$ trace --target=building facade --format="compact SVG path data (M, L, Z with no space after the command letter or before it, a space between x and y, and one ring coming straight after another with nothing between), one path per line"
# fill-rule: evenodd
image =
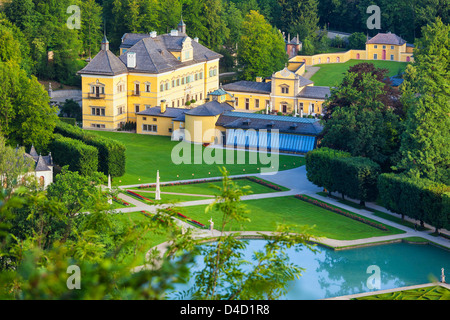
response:
M366 42L366 50L350 50L342 52L318 54L310 56L300 55L291 58L290 62L299 63L303 62L307 65L323 64L330 63L343 63L352 59L359 60L378 60L404 62L414 62L413 52L414 46L406 43L407 42L400 37L390 32L388 33L380 33Z
M147 34L124 34L120 51L121 55L117 57L109 49L109 43L105 36L102 42L101 51L79 73L82 79L83 128L114 130L119 128L127 122L137 122L136 114L144 110L160 105L163 100L169 108L182 108L188 105L198 105L204 103L208 93L218 89L219 85L219 61L222 56L210 50L198 43L198 39L191 39L186 33L186 25L181 21L177 30L173 30L168 34L158 35L154 32Z
M266 113L279 113L303 116L304 115L318 115L322 114L322 106L327 97L330 95L330 88L326 87L314 86L314 82L302 76L305 70L305 63L293 63L279 71L274 73L270 78L266 79L259 78L254 81L240 81L224 85L223 89L228 93L234 97L234 106L237 111L250 112L264 111Z

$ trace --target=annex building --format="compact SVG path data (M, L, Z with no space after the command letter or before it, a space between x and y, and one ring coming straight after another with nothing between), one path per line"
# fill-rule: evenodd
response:
M392 33L388 32L389 33L379 33L371 39L367 40L365 50L349 50L345 52L328 53L312 55L313 56L298 55L290 59L290 62L302 62L308 65L331 63L343 63L352 59L361 60L379 60L403 62L413 62L414 59L413 54L414 46L408 43L400 37Z

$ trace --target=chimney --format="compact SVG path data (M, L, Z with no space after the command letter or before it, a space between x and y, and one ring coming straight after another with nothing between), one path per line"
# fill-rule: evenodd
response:
M157 34L157 32L156 31L152 31L151 33L150 31L150 37L152 38L156 38Z
M128 52L127 55L127 67L130 68L136 68L136 53L132 52Z
M162 114L166 112L166 100L161 100L161 102L160 106L161 110L160 110Z
M198 43L199 42L199 38L197 36L196 38L195 36L194 41Z
M173 36L178 36L178 30L171 30L171 31L170 35Z

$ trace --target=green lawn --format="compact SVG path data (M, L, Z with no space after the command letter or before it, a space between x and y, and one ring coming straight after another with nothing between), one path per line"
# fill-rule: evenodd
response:
M345 73L349 67L357 64L366 62L368 63L372 63L378 68L384 68L389 70L388 77L396 75L405 70L408 63L406 62L387 61L381 60L350 60L344 63L319 64L314 66L320 67L320 69L317 73L313 75L311 79L314 83L315 86L329 86L331 87L339 85L343 78Z
M266 168L274 171L290 169L304 165L305 161L303 157L284 155L268 155L267 159L257 156L254 165L251 161L256 154L253 152L231 150L231 159L233 164L209 164L205 163L203 153L197 154L194 150L194 145L182 142L182 144L191 155L187 155L185 163L175 164L171 156L173 148L179 144L179 142L171 141L169 137L144 135L118 132L92 131L96 134L114 139L123 142L126 146L126 174L122 177L113 179L113 185L125 185L154 183L156 180L156 170L160 171L161 181L185 180L209 177L216 177L221 176L219 167L225 166L231 175L254 173L259 173L262 168ZM224 150L224 157L219 159L226 159ZM202 146L201 151L206 150ZM242 157L244 161L238 161Z
M320 236L338 240L352 240L364 238L402 233L403 231L387 226L388 231L383 231L363 223L330 211L290 196L288 197L271 198L255 200L249 200L244 202L251 213L249 216L251 222L245 225L242 230L238 225L232 225L231 230L258 231L275 231L277 223L314 226L313 236ZM212 217L215 224L215 228L219 228L221 221L221 214L217 212L205 213L205 206L194 206L188 207L180 208L181 212L189 217L202 223L208 225L208 220Z
M216 187L222 187L222 181L215 181L211 182L199 183L194 184L182 185L173 185L161 186L161 191L164 192L185 193L188 194L211 195L217 195L219 191ZM265 193L278 192L278 191L268 187L246 179L235 179L234 182L240 187L246 186L250 186L251 194L260 194ZM155 190L155 188L131 188L130 190L138 191L141 190ZM279 191L287 191L290 189L280 186L281 190Z
M140 190L131 190L134 192L146 198L151 200L153 202L145 201L147 200L142 200L130 194L126 193L127 195L135 198L136 200L144 202L148 204L155 204L172 203L181 202L192 201L210 199L215 199L212 197L190 196L186 195L162 194L161 195L161 200L155 200L155 193L143 192L138 191Z
M169 236L163 232L157 234L156 232L145 231L144 227L148 222L150 218L146 216L140 212L134 212L130 213L120 213L116 215L119 222L125 226L133 226L136 232L136 235L140 235L138 240L140 245L133 248L130 252L124 253L124 257L125 263L133 262L133 266L139 266L145 263L145 256L148 251L152 248L168 240Z

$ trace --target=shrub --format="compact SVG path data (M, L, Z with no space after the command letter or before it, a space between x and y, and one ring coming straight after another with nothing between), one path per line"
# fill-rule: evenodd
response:
M55 128L55 132L70 138L80 140L86 144L94 147L98 149L98 170L106 175L110 175L113 177L121 177L125 172L125 163L126 159L125 152L126 148L123 144L117 141L99 136L91 132L85 131L77 127L72 126L62 122L58 122Z
M361 205L365 205L365 201L375 201L377 197L378 193L377 185L378 177L381 173L381 169L379 165L370 159L362 157L348 157L346 158L336 158L332 160L332 166L331 164L333 185L336 191L355 199L359 199L361 201Z
M80 175L90 175L98 170L98 150L91 146L89 146L78 140L61 136L63 135L56 134L54 139L49 146L51 152L54 160L58 165L63 166L68 165L70 170L79 172Z
M436 228L436 232L441 228L446 228L450 227L450 186L426 179L391 173L381 175L378 179L378 188L381 202L385 207L391 211L402 215L402 219L405 216L415 219L420 220L422 225L425 222L431 224Z
M307 177L309 181L320 187L327 189L330 193L337 191L336 187L334 186L332 161L337 158L351 157L350 153L345 152L323 147L324 148L319 148L309 152L306 155L306 163Z

